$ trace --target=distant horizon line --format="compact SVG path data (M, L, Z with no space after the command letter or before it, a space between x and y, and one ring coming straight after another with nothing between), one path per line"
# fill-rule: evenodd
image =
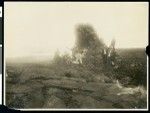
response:
M5 57L6 59L15 58L23 58L32 57L36 57L34 56L37 55L37 54L34 55L30 55L18 56L9 56ZM121 49L146 49L146 47L129 47L131 48L125 47L127 48L123 47L118 47L120 48L115 48L116 50ZM48 55L44 54L38 54L40 55L42 55L38 57L44 57L48 56L52 58L54 56L52 55L48 54L50 55L46 54Z
M148 45L145 47L116 47L116 49L142 49L147 47Z

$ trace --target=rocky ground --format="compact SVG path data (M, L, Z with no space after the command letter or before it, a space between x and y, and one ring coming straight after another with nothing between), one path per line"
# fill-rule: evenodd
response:
M8 76L6 79L6 104L8 107L15 108L70 108L85 108L89 109L94 108L103 109L107 108L108 109L114 108L114 109L118 108L119 109L127 109L146 108L146 95L142 95L140 92L132 94L130 94L116 95L121 91L116 84L117 83L113 81L103 73L96 74L88 70L86 70L78 66L72 68L70 67L64 69L64 67L59 68L55 69L52 67L42 67L37 68L39 67L32 68L35 66L30 66L28 65L22 73L14 79L14 76L17 72L15 67L9 67ZM24 67L18 66L22 69Z

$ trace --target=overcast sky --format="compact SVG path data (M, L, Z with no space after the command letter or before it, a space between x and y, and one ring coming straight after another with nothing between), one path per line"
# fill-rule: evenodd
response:
M67 48L71 48L74 46L75 36L75 25L79 23L88 23L92 25L95 29L100 38L103 38L104 42L108 45L113 37L116 39L116 47L119 48L144 47L146 47L148 43L148 3L135 3L130 2L130 3L126 2L116 3L100 3L96 2L92 3L62 2L63 3L53 2L5 2L4 5L4 29L5 47L6 57L26 56L39 55L53 55L57 48L62 52L67 51Z

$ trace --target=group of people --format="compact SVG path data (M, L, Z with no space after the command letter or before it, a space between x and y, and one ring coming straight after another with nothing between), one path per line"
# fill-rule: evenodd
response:
M104 47L102 51L102 55L103 61L104 64L114 66L116 61L116 55L115 46L115 42L114 38L111 42L110 46L108 47Z
M74 54L73 58L74 56L74 60L73 63L80 64L82 64L84 62L82 61L86 54L87 50L85 49L83 50L79 53Z
M113 66L115 66L116 58L115 44L115 40L113 39L111 42L110 46L108 47L104 46L106 47L103 47L101 55L102 55L102 58L104 65ZM71 58L70 61L67 57L67 63L71 63L71 62L75 64L83 64L83 59L88 51L87 49L83 49L83 50L76 49L74 52L74 53L71 54Z

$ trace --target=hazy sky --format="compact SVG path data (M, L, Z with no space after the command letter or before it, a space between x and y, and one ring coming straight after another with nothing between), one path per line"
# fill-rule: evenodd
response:
M104 42L108 45L113 37L116 39L116 47L119 48L142 47L146 47L148 43L148 3L125 2L117 3L89 2L90 3L64 2L60 3L56 2L5 2L4 5L4 29L5 47L6 57L24 56L37 55L53 55L54 51L58 49L63 52L68 50L65 48L70 48L74 46L75 36L75 25L79 23L88 23L92 25L99 36L99 37L103 38Z

